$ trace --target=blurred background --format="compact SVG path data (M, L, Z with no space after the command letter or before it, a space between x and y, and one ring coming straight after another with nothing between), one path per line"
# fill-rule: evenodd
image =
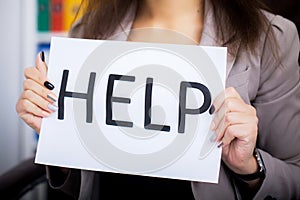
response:
M24 79L23 72L26 67L34 66L36 54L40 51L45 51L47 63L48 58L51 36L60 36L65 37L78 10L81 0L0 0L0 25L1 29L0 34L0 92L1 96L0 111L0 177L6 172L26 160L30 158L34 157L37 144L37 136L32 129L27 126L18 116L15 109L16 102L23 89L23 81ZM0 200L4 196L0 189Z
M36 134L19 119L15 110L15 106L19 96L22 92L24 76L23 72L26 67L34 66L36 54L40 51L44 51L46 55L46 63L48 60L51 36L60 36L65 37L77 13L81 0L0 0L0 23L1 27L0 36L0 68L1 66L0 79L1 108L0 121L1 128L0 135L0 175L23 160L34 155L37 142Z
M29 66L34 64L35 47L33 42L35 31L35 23L34 12L34 7L27 3L30 1L14 0L1 0L0 5L0 22L1 26L0 37L0 65L1 69L0 76L0 85L1 101L0 108L1 112L0 119L0 124L1 128L0 133L0 175L23 160L33 155L36 141L33 133L19 119L15 110L15 105L22 89L23 73L24 66Z

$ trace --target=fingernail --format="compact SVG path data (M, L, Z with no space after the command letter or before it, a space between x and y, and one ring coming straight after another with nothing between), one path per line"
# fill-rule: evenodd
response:
M40 57L43 63L44 61L45 63L45 56L44 51L41 51L40 56Z
M52 90L54 89L54 85L47 81L46 82L45 80L44 85L47 89Z
M215 112L215 108L214 105L212 105L209 110L209 114L211 115Z
M210 130L214 130L215 126L215 124L212 120L210 127Z
M58 108L57 106L52 104L48 104L48 108L53 111L55 112L59 109Z
M219 143L217 147L220 148L223 146L224 146L224 142L221 142L220 145Z
M47 95L47 99L48 98L54 102L58 101L57 100L57 99L51 96L49 95L51 94Z

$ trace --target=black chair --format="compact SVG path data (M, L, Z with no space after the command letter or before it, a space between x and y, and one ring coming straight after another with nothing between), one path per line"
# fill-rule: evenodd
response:
M15 200L19 199L29 192L34 190L38 185L43 184L47 184L47 194L45 194L46 199L50 200L53 199L65 199L67 200L72 198L65 194L60 191L55 190L49 187L46 176L45 166L41 165L34 164L34 158L30 158L22 162L5 173L0 176L0 199Z

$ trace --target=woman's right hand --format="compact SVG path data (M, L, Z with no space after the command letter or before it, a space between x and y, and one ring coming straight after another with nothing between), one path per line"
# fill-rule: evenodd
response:
M55 105L55 102L57 98L55 94L50 91L55 87L47 80L47 66L44 60L44 53L42 52L37 55L36 60L36 67L25 68L24 74L26 79L24 82L24 88L22 93L19 98L19 99L16 105L16 110L20 118L21 118L31 127L39 134L40 132L42 118L48 117L58 109Z

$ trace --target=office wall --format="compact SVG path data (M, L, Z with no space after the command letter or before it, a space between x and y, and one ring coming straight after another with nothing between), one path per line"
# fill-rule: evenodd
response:
M32 58L25 59L31 55L26 53L26 48L28 48L27 42L25 41L28 34L28 28L26 22L28 20L28 13L30 10L26 9L31 0L0 0L0 25L1 29L0 34L0 94L1 98L0 102L0 174L3 173L26 158L33 155L34 136L32 133L18 117L15 109L15 105L22 88L23 71L24 65L30 63Z

